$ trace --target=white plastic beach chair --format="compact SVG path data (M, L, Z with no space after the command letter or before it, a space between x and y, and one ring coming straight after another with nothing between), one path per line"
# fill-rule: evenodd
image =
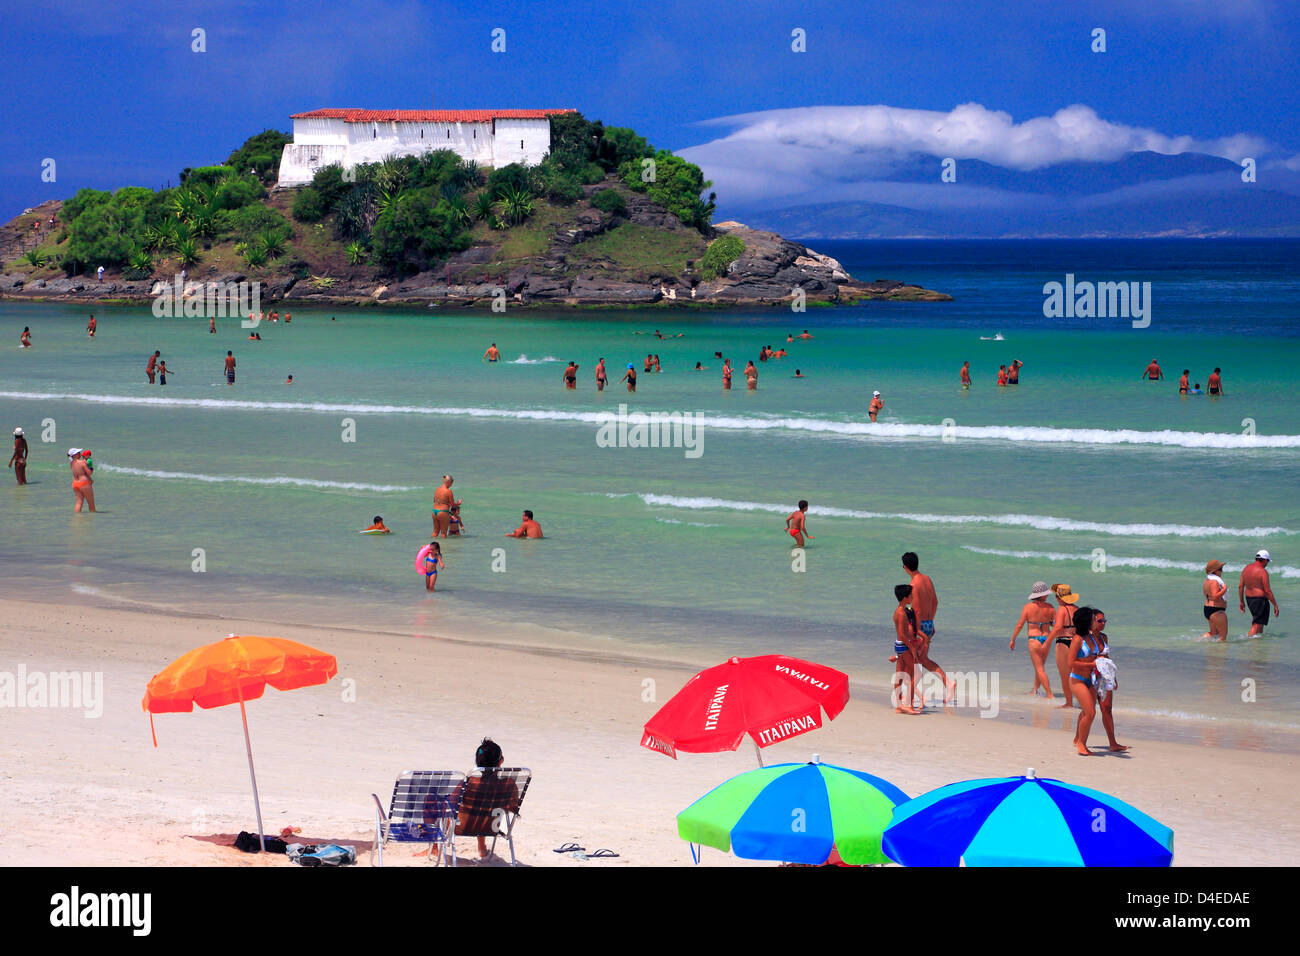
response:
M378 794L372 794L376 807L376 835L372 864L383 865L383 848L387 841L428 844L429 856L426 862L433 858L435 846L439 848L439 865L455 865L455 848L453 838L467 779L463 773L452 771L403 771L396 780L390 806L386 814Z
M497 838L504 837L508 842L512 866L518 866L513 845L513 828L519 815L521 806L531 781L531 771L527 768L500 768L491 770L478 770L469 775L465 788L455 835L463 837L492 837L490 852L494 851Z

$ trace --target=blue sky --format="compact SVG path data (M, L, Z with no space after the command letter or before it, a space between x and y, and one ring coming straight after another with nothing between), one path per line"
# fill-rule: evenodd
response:
M1300 164L1299 3L1262 0L1143 0L1139 3L769 2L762 0L695 2L334 2L83 3L50 0L8 9L0 59L8 94L0 155L0 217L47 199L71 195L78 187L162 186L185 166L220 161L249 135L267 127L290 128L289 113L321 107L574 107L609 124L630 126L667 148L705 147L729 136L737 124L710 124L718 118L786 109L774 122L738 121L752 133L740 147L747 163L762 168L767 148L810 132L785 130L788 120L822 106L885 106L888 125L975 103L984 122L971 157L1007 157L1009 142L1043 132L1021 125L1040 117L1045 127L1066 107L1083 106L1123 143L1153 135L1159 142L1238 143L1265 162ZM57 160L57 183L40 182L43 158ZM1107 53L1090 51L1093 28L1105 28ZM506 53L491 53L491 30L506 30ZM791 30L807 32L807 53L791 52ZM191 52L191 30L205 29L207 52ZM1059 142L1037 158L1050 163Z

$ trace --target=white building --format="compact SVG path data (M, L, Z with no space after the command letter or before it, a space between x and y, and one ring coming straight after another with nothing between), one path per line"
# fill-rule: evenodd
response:
M500 167L512 163L537 164L550 149L549 116L568 112L572 109L428 110L321 109L293 115L293 142L284 147L277 183L281 188L309 184L318 168L340 163L346 170L360 163L378 162L390 155L417 155L434 149L452 149L460 156L486 167Z

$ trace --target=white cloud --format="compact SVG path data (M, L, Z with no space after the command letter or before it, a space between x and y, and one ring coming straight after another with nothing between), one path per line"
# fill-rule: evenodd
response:
M1017 124L1007 112L991 110L978 103L966 103L946 112L885 106L827 106L748 113L711 120L701 125L736 127L728 135L678 152L701 167L728 202L740 203L806 195L830 187L888 179L891 168L914 154L980 160L1009 169L1026 171L1069 162L1112 162L1131 152L1148 150L1164 154L1199 152L1235 160L1270 152L1266 140L1244 133L1209 141L1106 121L1087 105L1069 105L1051 116L1035 117Z

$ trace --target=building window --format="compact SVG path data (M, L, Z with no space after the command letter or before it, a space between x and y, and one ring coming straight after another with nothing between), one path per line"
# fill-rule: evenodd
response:
M524 148L524 140L521 139L521 144L520 146L521 152Z
M449 141L450 137L450 128L448 128L447 131L447 138Z
M476 128L473 132L473 138L476 138L477 136L477 132Z
M376 139L377 137L377 126L376 126L372 128L372 139Z

